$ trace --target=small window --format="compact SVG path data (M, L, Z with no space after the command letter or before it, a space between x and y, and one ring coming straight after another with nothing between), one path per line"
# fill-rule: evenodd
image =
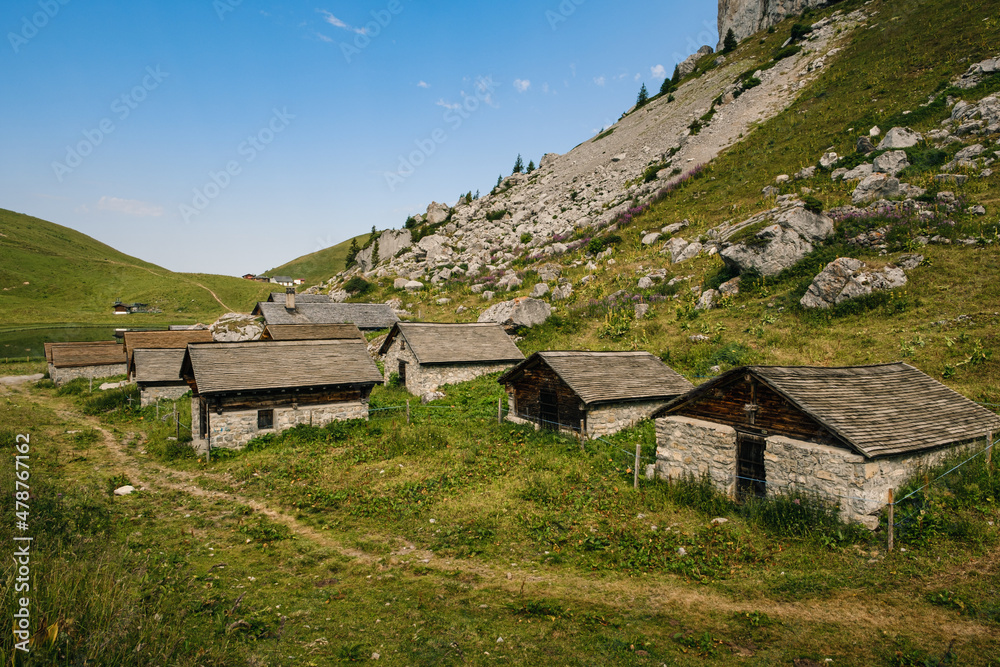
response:
M272 408L267 410L259 410L258 412L257 425L258 429L272 429L274 421L274 412Z

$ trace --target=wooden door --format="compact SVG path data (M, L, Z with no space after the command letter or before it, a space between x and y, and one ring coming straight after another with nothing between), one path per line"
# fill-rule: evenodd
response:
M404 361L399 361L398 366L398 372L400 385L405 388L406 386L406 373L407 363Z
M737 431L736 445L737 455L737 471L736 490L737 500L741 502L753 498L762 498L766 496L766 477L764 461L764 454L766 443L765 438L759 435Z
M558 399L555 391L547 389L541 389L539 395L539 416L541 429L559 430L559 420Z

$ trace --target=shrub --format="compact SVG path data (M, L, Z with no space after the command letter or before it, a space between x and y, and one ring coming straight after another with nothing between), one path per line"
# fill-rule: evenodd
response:
M526 232L521 234L520 239L520 244L524 245L528 244L533 238L531 233Z
M793 42L801 41L805 36L812 32L812 28L811 24L797 23L791 27L791 38Z
M499 210L487 212L486 217L488 221L496 221L500 220L505 217L508 213L508 209L499 209Z
M800 52L803 48L799 45L789 45L789 46L779 49L774 53L773 60L775 61L779 61L792 56Z
M344 289L349 293L353 295L362 295L368 292L372 289L372 284L359 276L354 276L344 285Z
M590 240L586 247L586 252L595 255L610 247L622 242L622 237L614 233L601 237L596 237Z
M635 317L633 308L625 307L613 309L607 313L604 324L598 329L598 336L601 338L609 338L615 340L627 335L631 330Z
M823 203L818 199L810 195L802 196L802 200L805 204L805 210L818 214L822 212L824 208Z

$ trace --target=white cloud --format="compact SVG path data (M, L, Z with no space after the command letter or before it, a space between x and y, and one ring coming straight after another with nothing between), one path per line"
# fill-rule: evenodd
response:
M326 22L335 27L360 34L365 34L365 28L354 28L338 18L327 10L316 10L320 13L324 15Z
M418 82L417 86L421 88L427 89L431 87L428 83L422 80Z
M436 105L443 107L450 110L456 110L462 107L462 103L448 103L442 98L437 101Z
M660 79L665 79L667 75L664 65L659 64L651 68L651 71L653 78Z
M123 199L114 197L102 196L97 205L99 210L140 217L159 217L163 215L164 211L163 207L136 200Z
M636 82L640 81L641 77L641 73L637 73L634 75L634 79Z
M598 86L604 86L606 82L606 80L604 76L600 76L593 79L594 83Z
M515 79L513 83L516 90L520 93L524 93L530 88L531 84L530 80Z
M316 33L317 38L324 42L328 43L332 43L333 39L321 33Z

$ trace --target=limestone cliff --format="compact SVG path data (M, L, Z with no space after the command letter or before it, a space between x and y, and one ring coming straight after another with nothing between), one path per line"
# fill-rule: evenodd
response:
M728 31L732 29L737 40L741 41L754 33L776 24L788 16L802 13L806 8L823 6L829 3L825 0L719 0L718 21L719 45L720 49Z

